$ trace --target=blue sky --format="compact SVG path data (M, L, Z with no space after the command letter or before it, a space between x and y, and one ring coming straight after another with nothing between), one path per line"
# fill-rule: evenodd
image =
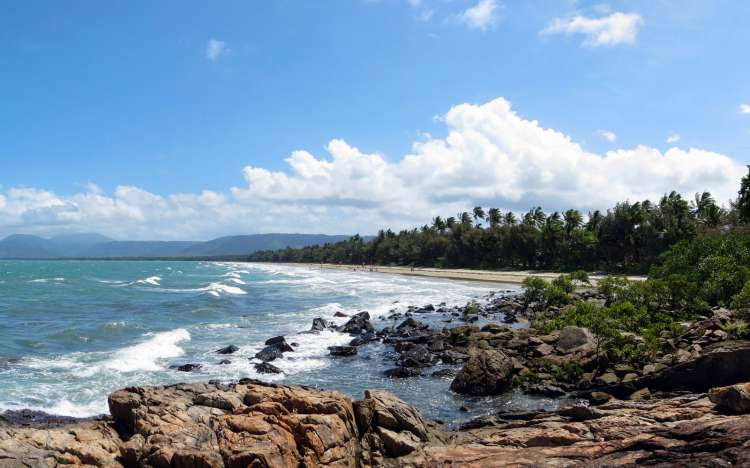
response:
M373 232L377 227L421 224L436 214L479 203L518 211L534 201L556 210L564 206L605 207L617 196L636 198L677 188L685 192L709 189L722 196L730 193L750 155L750 105L749 3L741 1L660 1L624 2L460 0L399 0L283 1L267 2L14 2L5 5L0 20L0 234L23 231L42 234L96 230L121 238L204 238L223 234L277 230L309 232ZM423 196L402 189L459 164L462 168L444 173L446 193ZM577 147L560 149L569 156L558 158L542 129L558 132ZM286 159L300 149L313 159L305 164L296 172ZM490 166L495 178L476 179L470 170L479 160ZM590 188L614 178L619 189L602 194ZM623 167L651 166L644 174L622 178ZM449 134L481 137L473 143L455 144ZM566 173L590 171L567 185ZM448 119L449 111L465 102L470 107ZM550 169L532 181L520 173ZM392 199L394 192L415 202L408 206ZM419 187L419 194L440 189L437 185ZM509 107L488 105L500 97ZM331 141L345 144L331 152ZM670 156L670 147L686 154ZM538 120L538 129L523 128Z

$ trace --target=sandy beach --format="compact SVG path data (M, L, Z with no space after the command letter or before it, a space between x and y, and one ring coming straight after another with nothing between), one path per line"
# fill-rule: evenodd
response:
M549 280L556 278L561 273L557 272L549 272L514 270L495 271L489 270L457 269L449 269L388 266L368 266L329 264L309 264L287 263L290 265L301 266L318 269L330 269L371 272L447 279L469 281L480 281L485 282L519 284L526 278L530 276L540 277ZM592 285L596 285L597 281L606 275L589 274ZM644 280L646 276L627 276L628 279L639 281Z

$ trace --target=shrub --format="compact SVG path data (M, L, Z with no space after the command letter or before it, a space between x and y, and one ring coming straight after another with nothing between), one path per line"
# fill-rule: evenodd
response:
M551 284L556 287L568 294L572 293L575 289L572 277L570 275L562 274L553 280Z
M523 293L523 301L525 305L527 305L533 302L543 302L544 293L547 287L547 282L542 278L534 276L530 276L525 278L522 284L524 292Z
M736 294L732 296L731 307L737 309L746 308L750 308L750 281L746 282L742 289Z
M569 383L575 383L579 381L582 376L584 372L580 365L572 361L567 361L558 366L555 370L555 376L557 380Z

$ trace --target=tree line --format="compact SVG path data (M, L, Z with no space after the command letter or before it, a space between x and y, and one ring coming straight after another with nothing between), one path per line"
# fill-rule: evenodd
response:
M248 257L250 261L393 265L432 267L455 267L491 269L506 268L570 270L603 270L617 272L646 272L662 252L679 241L720 234L727 231L741 231L750 221L750 171L742 180L738 198L730 202L727 208L720 206L709 192L697 193L690 201L675 191L665 194L657 203L647 200L635 202L624 201L605 211L595 210L584 215L578 210L546 212L539 205L522 214L478 206L454 216L433 218L431 223L417 228L395 232L390 229L381 230L372 239L356 235L343 242L292 249L255 252Z

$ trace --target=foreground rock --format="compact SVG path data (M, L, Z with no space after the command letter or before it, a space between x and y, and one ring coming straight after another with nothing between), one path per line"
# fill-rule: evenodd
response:
M490 350L480 350L474 353L452 382L450 388L457 393L472 395L494 395L502 393L509 388L512 382L513 370L513 364L509 357L500 351Z
M656 395L651 400L627 401L612 399L596 407L574 406L551 412L502 413L474 420L461 431L449 432L388 392L375 390L367 391L363 400L353 402L341 393L244 380L237 384L183 384L160 387L136 387L117 391L109 397L112 419L100 421L72 421L65 419L43 423L13 424L0 418L0 467L55 467L65 465L111 467L239 467L336 466L340 467L399 466L616 466L622 465L741 466L750 464L750 416L728 413L720 409L704 394Z

